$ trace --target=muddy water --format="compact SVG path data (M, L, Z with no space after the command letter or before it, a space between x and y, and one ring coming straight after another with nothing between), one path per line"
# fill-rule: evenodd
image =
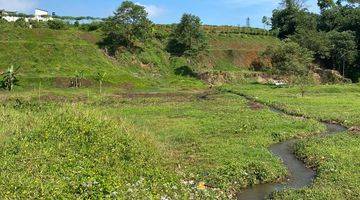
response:
M303 162L297 159L297 158L294 154L293 148L294 144L299 140L293 139L284 142L273 145L269 149L272 153L280 158L288 169L289 176L287 182L283 183L274 183L262 184L247 188L242 191L238 194L238 199L243 200L262 200L267 198L272 193L276 191L280 191L288 188L299 189L311 185L317 173L314 170L307 168ZM340 125L327 123L323 123L327 128L326 132L321 135L323 137L333 134L345 131L348 129ZM270 109L273 111L279 113L283 113L282 111L272 108Z

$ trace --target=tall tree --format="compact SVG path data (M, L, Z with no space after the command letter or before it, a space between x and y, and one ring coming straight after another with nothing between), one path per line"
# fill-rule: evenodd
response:
M113 54L119 46L124 46L128 48L128 49L132 49L138 46L136 43L143 42L151 35L152 29L152 22L148 18L148 14L143 6L134 3L130 1L124 1L119 8L115 11L114 16L110 17L106 22L106 24L104 27L104 31L106 35L105 44L106 45L110 46Z
M304 28L314 30L316 30L317 22L317 16L314 14L308 12L304 7L303 1L299 0L283 0L280 8L273 11L273 15L271 19L272 25L273 30L279 30L279 37L283 39L289 36L294 34L298 29Z
M343 76L345 76L346 71L353 65L358 54L354 33L349 31L343 32L332 31L328 33L332 45L331 52L331 57L335 66L342 72Z
M180 56L185 55L191 56L196 55L200 52L205 49L206 45L206 41L205 34L202 27L201 19L197 16L189 14L184 14L179 24L176 25L173 30L168 44L168 51L174 55Z

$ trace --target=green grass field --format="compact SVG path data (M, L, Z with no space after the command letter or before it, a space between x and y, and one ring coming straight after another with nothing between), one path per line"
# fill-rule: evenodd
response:
M272 144L292 137L313 134L324 129L318 122L299 120L273 113L267 109L254 110L250 109L247 101L235 95L225 94L208 95L205 100L193 94L150 96L93 99L82 103L51 103L21 100L7 100L2 108L1 153L2 184L7 186L0 189L0 195L5 198L19 198L24 197L39 198L48 196L63 197L102 197L113 194L123 197L131 187L140 187L132 195L138 196L151 195L155 198L163 196L186 198L190 196L217 198L226 198L248 185L280 180L286 176L286 170L279 160L268 152L267 147ZM201 181L212 188L204 192L196 188ZM143 181L140 185L136 185L139 180ZM125 183L136 184L134 186Z
M297 144L295 150L297 155L305 160L308 165L317 168L318 175L313 186L307 189L297 190L290 190L276 194L274 199L358 199L360 195L360 176L359 172L360 162L360 150L359 146L360 140L358 133L347 132L324 138L311 138ZM319 120L339 122L349 127L360 125L360 112L359 108L360 104L359 97L360 86L355 84L353 85L335 85L313 86L307 88L305 97L301 97L299 88L295 87L287 88L275 88L271 86L257 85L228 86L224 89L250 96L257 100L282 109L290 113L301 114Z
M211 35L209 55L203 62L205 72L224 72L234 75L232 82L212 90L202 81L194 77L176 75L176 69L187 65L187 60L180 58L171 59L160 41L151 41L143 52L133 55L127 52L113 59L100 50L97 43L101 38L100 32L84 32L72 29L61 31L42 29L0 29L0 72L12 65L21 67L19 76L20 84L13 92L0 91L0 199L101 199L105 198L122 199L207 199L234 199L236 193L249 185L284 181L288 174L280 159L270 153L268 147L273 144L293 138L305 138L296 144L295 153L310 166L317 169L318 175L312 186L299 190L286 190L274 194L274 199L360 199L360 163L359 134L355 132L340 133L326 138L317 136L326 129L319 121L333 121L349 127L360 127L360 85L328 85L307 87L305 96L301 97L299 87L278 88L271 86L247 83L256 72L249 70L250 61L266 46L278 43L276 38L268 36L252 36L244 34ZM264 104L279 108L289 113L305 116L310 119L300 119L273 112L267 107L249 101L237 94L242 94ZM84 71L83 86L79 88L68 87L78 71ZM94 76L98 72L107 72L107 77L101 94Z

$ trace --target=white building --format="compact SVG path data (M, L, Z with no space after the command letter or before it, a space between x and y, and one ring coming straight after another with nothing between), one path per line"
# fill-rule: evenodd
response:
M48 11L39 9L35 9L35 12L33 20L40 21L47 21L52 20L54 19L50 16Z
M48 11L43 10L39 9L35 9L34 17L26 17L24 18L26 22L31 21L29 20L40 21L46 21L53 20L53 18L49 15ZM1 13L2 18L9 22L14 22L23 17L20 17L16 16L16 12L12 12L3 10L0 10L0 15Z

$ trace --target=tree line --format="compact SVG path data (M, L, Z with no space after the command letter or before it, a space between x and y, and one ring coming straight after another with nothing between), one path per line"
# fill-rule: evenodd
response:
M108 53L113 55L121 48L125 48L130 51L142 51L142 45L147 41L157 37L162 37L160 33L156 29L154 23L148 18L148 14L143 6L137 4L130 1L124 1L119 8L115 11L114 16L109 17L105 22L103 26L103 29L105 36L103 43L104 47L107 49ZM180 56L193 56L205 49L206 41L205 33L202 27L202 23L199 17L189 14L184 14L178 24L172 26L172 30L168 40L166 50L173 55Z
M295 42L300 46L292 45L297 47L300 52L303 48L313 55L311 57L314 62L323 68L338 70L343 76L351 79L357 82L360 76L360 13L359 0L318 0L318 5L320 9L320 13L316 14L308 11L305 7L304 1L300 0L283 0L280 7L274 10L271 18L264 17L263 21L270 25L272 29L278 31L278 37L284 41L283 45L286 46L291 42ZM297 66L306 67L308 66L293 64ZM309 57L307 52L305 57Z

